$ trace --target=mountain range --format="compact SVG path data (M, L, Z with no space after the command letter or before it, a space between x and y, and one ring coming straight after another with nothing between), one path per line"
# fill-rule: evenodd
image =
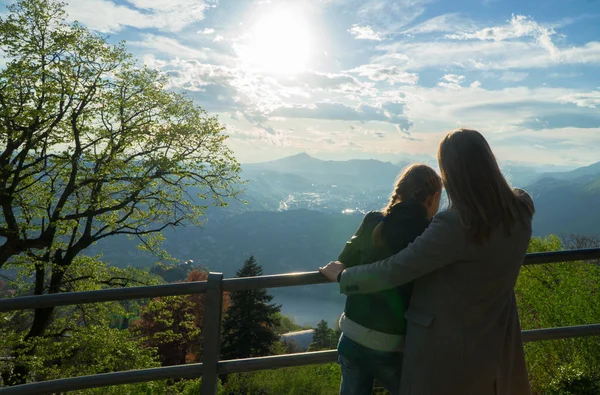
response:
M208 222L202 227L185 227L165 232L165 249L180 261L193 260L195 264L223 273L227 277L233 276L249 255L254 255L267 274L314 270L331 260L336 259L346 240L351 237L361 221L363 213L383 207L386 203L396 177L406 163L394 163L372 160L326 161L302 154L270 162L243 165L243 178L247 180L243 197L245 203L234 201L225 209L211 209L207 214ZM541 236L550 234L565 235L573 234L600 235L600 162L593 165L562 172L548 172L546 168L516 164L504 165L502 169L513 186L522 187L530 193L535 202L534 235ZM295 315L299 322L315 322L322 318L332 319L339 313L343 301L335 285L306 286L273 290L277 302L284 304L284 312ZM105 261L118 266L148 267L155 263L156 258L135 248L135 241L124 238L109 238L94 246L92 253L102 253Z
M243 178L247 180L242 198L246 202L234 201L226 209L211 209L206 226L178 228L165 233L167 240L165 246L172 255L182 260L192 259L209 267L217 266L231 275L249 254L255 254L259 258L268 258L267 273L307 269L314 266L305 262L325 259L334 256L358 225L363 213L383 207L386 203L396 178L406 164L370 160L326 161L301 154L270 162L243 165ZM600 162L565 172L543 172L543 168L513 165L504 170L513 186L522 187L530 193L535 202L534 235L539 236L551 234L564 235L573 234L600 235ZM115 265L147 266L152 257L130 249L124 254L123 248L132 241L112 239L105 242L118 248L109 248L101 244L94 249ZM290 253L295 257L274 256L285 251Z

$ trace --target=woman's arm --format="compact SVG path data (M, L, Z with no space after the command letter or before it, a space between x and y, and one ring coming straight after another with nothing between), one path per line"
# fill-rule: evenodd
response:
M409 282L448 264L465 259L468 253L466 233L462 228L457 214L452 211L446 211L436 215L427 230L405 249L387 259L370 264L347 268L340 277L340 286L341 292L348 295L370 293L392 288Z

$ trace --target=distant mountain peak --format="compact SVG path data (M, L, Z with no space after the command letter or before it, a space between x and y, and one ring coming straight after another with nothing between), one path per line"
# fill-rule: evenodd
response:
M289 156L288 158L308 159L317 159L315 158L309 154L305 152L304 152Z
M304 164L308 163L321 162L321 160L312 156L305 152L304 152L289 156L268 162L263 163L282 164L284 163L289 164Z

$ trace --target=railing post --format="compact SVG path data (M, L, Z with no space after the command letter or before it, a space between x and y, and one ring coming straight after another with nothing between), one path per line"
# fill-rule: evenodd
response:
M207 284L207 289L205 301L205 313L203 329L204 342L203 359L203 371L200 395L217 395L218 383L217 367L220 356L221 334L221 321L223 297L221 285L222 285L223 274L211 272L208 277Z

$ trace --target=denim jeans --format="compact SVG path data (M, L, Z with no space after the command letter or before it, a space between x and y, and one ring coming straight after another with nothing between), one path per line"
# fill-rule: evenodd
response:
M342 376L342 380L340 388L340 395L369 395L372 393L374 381L377 380L393 395L399 394L403 352L384 352L371 349L363 346L342 335L338 344L339 358L338 360L341 368Z

